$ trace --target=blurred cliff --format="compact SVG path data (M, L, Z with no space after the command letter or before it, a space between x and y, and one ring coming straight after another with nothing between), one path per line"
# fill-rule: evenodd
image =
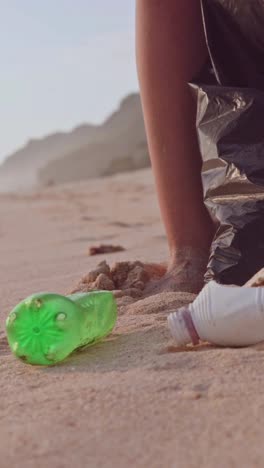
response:
M82 124L69 132L61 132L52 134L40 139L31 140L23 147L7 157L0 167L0 191L28 189L38 186L52 185L67 182L86 179L114 174L120 172L135 170L149 166L149 159L139 94L131 94L124 99L117 110L101 125Z

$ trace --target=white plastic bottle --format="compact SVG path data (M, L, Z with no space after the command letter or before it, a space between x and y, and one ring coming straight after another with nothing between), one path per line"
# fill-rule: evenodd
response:
M196 344L200 341L206 341L218 345L235 347L252 345L264 341L264 287L249 287L227 286L211 281L204 288L191 305L182 308L168 316L168 322L169 328L178 346L182 346L191 343Z

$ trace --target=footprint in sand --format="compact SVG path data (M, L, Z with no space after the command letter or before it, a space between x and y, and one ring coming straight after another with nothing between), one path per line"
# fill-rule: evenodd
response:
M135 223L129 223L117 221L112 222L106 224L116 227L127 228L131 228L140 227L144 226L144 223L139 223L141 222Z

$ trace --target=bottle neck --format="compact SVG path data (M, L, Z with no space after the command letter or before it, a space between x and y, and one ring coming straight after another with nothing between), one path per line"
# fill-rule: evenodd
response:
M175 312L170 314L168 317L168 322L169 328L178 345L181 346L191 343L195 345L199 344L200 339L196 329L194 325L189 307L182 307Z

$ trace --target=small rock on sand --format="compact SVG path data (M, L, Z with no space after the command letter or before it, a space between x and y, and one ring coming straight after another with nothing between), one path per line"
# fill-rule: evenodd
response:
M121 246L107 245L106 245L102 244L98 246L91 246L89 249L89 255L91 256L101 254L117 252L126 250Z

